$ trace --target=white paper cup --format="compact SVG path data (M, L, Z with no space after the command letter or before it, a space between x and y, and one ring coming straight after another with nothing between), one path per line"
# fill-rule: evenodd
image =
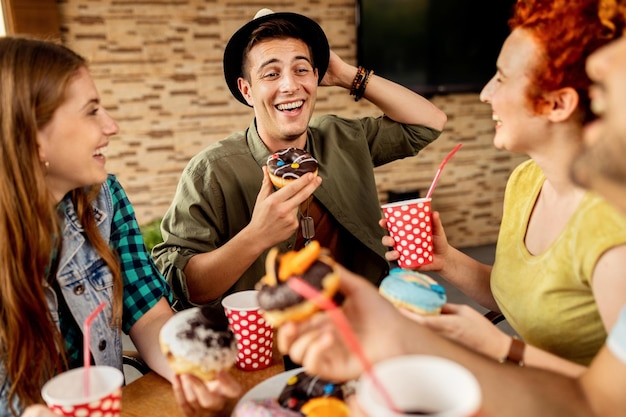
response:
M116 368L107 366L89 366L89 396L85 392L84 380L86 368L82 367L63 372L45 383L42 389L42 397L50 409L57 414L64 416L84 417L89 416L114 417L120 416L121 402L121 390L124 380L123 373Z
M467 369L452 361L434 356L420 355L399 356L373 365L373 371L391 398L392 402L400 413L390 410L383 396L369 378L365 375L359 379L356 392L358 404L371 417L414 417L418 411L424 415L434 417L475 417L479 411L482 397L478 381Z
M271 365L273 349L273 328L263 319L257 300L258 291L254 290L233 293L223 299L222 303L231 328L236 337L238 350L236 365L239 369L249 371L262 369Z
M433 259L432 211L430 198L420 198L381 205L386 220L389 234L394 240L394 249L400 253L398 267L410 269L431 263Z

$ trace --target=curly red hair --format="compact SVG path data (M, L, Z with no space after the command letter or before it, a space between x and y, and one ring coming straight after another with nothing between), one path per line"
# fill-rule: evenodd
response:
M591 82L585 73L585 61L592 52L611 41L622 36L626 26L626 0L518 0L514 9L514 15L509 21L510 30L521 28L530 32L543 48L543 59L533 75L534 81L529 92L529 97L533 103L536 111L540 111L543 104L542 93L566 87L575 88L580 97L580 107L583 112L585 122L593 117L589 108L590 104L587 92Z

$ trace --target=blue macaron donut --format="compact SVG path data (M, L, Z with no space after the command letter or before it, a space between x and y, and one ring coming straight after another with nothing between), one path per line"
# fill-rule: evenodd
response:
M440 313L443 305L447 300L445 288L438 284L435 280L424 274L410 270L398 268L394 268L390 272L382 281L379 288L380 294L398 307L403 308L422 315L435 315Z

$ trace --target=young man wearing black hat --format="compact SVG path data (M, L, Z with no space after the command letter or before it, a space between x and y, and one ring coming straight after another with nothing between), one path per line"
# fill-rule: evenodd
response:
M383 231L378 225L380 211L373 167L414 155L438 137L446 121L446 115L424 98L401 86L376 75L372 71L350 65L331 52L324 31L312 20L296 13L277 13L264 9L232 36L224 52L224 72L227 85L236 99L254 109L255 117L246 131L236 133L206 149L192 159L182 175L175 198L162 223L164 242L155 248L153 254L182 305L207 304L231 292L252 289L265 272L265 258L268 250L276 245L282 251L300 249L311 237L329 248L336 260L376 283L387 273L388 266L381 240ZM306 175L275 192L264 167L269 154L286 147L303 148L319 161L319 176ZM377 105L384 115L378 118L349 119L328 115L313 117L318 85L343 87L357 100L364 98ZM304 237L300 225L302 218L311 218L314 225L314 237L309 229Z

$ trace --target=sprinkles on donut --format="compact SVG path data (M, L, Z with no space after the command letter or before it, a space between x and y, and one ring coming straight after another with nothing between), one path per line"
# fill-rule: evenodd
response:
M306 173L311 172L317 175L318 169L318 162L311 154L300 148L291 147L277 151L268 157L266 162L272 182L277 188L281 188L290 182L299 178Z

